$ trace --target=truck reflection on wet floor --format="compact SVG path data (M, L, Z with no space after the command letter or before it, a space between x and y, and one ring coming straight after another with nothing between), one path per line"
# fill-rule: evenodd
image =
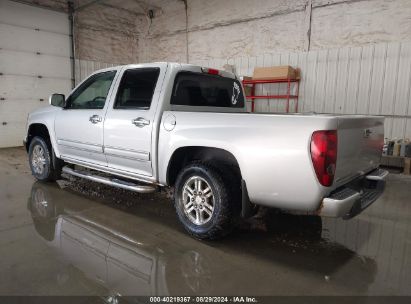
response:
M36 182L33 185L28 205L37 232L49 246L56 250L70 266L64 273L58 276L64 280L90 280L101 287L106 295L175 295L246 294L261 295L284 294L303 294L314 287L316 294L340 294L348 291L352 294L363 294L374 280L377 266L373 259L359 255L342 245L324 238L328 231L320 217L284 215L272 211L262 212L256 217L242 223L235 233L223 240L216 242L200 242L187 236L178 223L171 202L162 195L141 196L129 192L84 182L66 185L64 190L55 185Z

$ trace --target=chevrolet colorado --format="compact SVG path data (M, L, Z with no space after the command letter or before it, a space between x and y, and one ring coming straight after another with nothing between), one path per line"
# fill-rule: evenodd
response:
M24 142L27 149L32 173L38 180L49 181L59 179L62 172L108 185L143 193L156 191L160 186L174 187L174 203L179 220L190 234L200 239L216 239L230 232L239 218L254 215L257 206L267 206L290 212L349 218L359 213L376 200L383 191L387 172L378 168L383 142L383 117L352 115L247 113L243 88L236 76L228 72L186 64L170 63L152 63L113 67L95 72L76 87L67 98L61 94L53 94L50 98L50 106L32 112L28 117L27 134Z

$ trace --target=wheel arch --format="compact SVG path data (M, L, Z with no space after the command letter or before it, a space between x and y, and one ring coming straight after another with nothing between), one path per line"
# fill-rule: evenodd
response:
M220 165L230 166L238 175L241 179L241 171L240 166L235 156L230 152L224 149L212 147L202 146L183 146L185 147L180 147L174 151L169 160L167 168L166 179L168 185L173 186L176 180L177 176L181 169L189 163L193 161L199 161L197 160L213 163Z
M184 146L175 150L169 160L166 175L167 186L174 186L176 180L179 172L183 168L190 162L199 160L216 164L220 164L230 166L234 174L238 177L238 181L240 185L241 197L241 217L246 218L252 216L257 210L255 205L250 200L245 180L243 178L240 165L235 155L225 149L205 146Z
M51 140L49 131L46 125L41 123L32 123L28 128L25 146L26 150L28 151L32 140L34 137L39 136L45 139L47 144L50 145L49 148L53 148L51 146Z

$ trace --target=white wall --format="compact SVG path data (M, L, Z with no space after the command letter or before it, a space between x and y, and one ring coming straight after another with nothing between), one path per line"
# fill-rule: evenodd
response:
M76 85L77 85L95 71L100 69L104 69L110 67L116 66L118 64L100 62L96 61L84 60L75 59L75 79Z
M300 85L299 112L305 112L359 114L386 115L385 129L386 137L391 138L411 138L411 100L410 96L411 82L411 41L403 43L387 43L377 44L361 47L328 49L305 52L289 52L277 54L268 54L260 56L242 57L231 59L198 60L196 64L218 68L222 68L225 63L236 65L238 75L251 75L255 66L287 65L298 66L302 71L302 77ZM261 112L285 112L285 100L257 100L255 110ZM285 89L285 85L260 86L258 94L275 94Z

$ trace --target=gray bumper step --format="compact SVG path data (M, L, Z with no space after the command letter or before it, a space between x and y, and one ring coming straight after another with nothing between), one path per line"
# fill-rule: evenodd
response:
M319 213L321 216L340 217L347 219L357 215L374 202L382 195L385 184L385 180L388 175L388 171L381 169L376 169L367 175L361 178L375 183L371 188L369 184L362 182L359 187L352 189L346 186L343 187L329 196L323 199Z
M112 178L100 176L87 171L74 170L66 166L62 168L63 173L86 179L92 181L115 187L132 191L142 193L151 193L156 191L156 187L152 186L146 186L134 184L134 183L118 179L119 178Z
M377 169L367 175L366 178L366 179L370 180L381 181L379 180L384 180L388 175L388 171L381 169Z

